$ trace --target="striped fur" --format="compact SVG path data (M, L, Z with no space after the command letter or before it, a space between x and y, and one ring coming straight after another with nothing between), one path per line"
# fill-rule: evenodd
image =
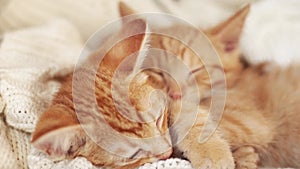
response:
M148 77L146 74L142 73L137 74L134 79L130 79L126 72L121 72L114 83L112 80L118 64L128 55L139 50L144 47L146 24L143 20L134 20L124 25L120 33L127 32L138 28L143 33L128 38L116 44L106 55L97 69L95 81L91 68L98 65L93 65L97 60L102 51L100 50L95 53L84 63L85 67L76 70L75 74L68 77L55 97L52 104L47 111L42 114L38 122L32 137L32 141L33 145L57 160L64 158L73 158L77 156L83 156L96 165L117 168L133 168L145 163L169 157L172 151L170 138L167 132L167 114L168 109L164 98L158 93L153 93L154 89L147 81ZM156 140L161 143L151 142L144 139L153 137L162 134L162 138ZM124 115L132 115L140 118L145 121L139 122L129 119ZM93 95L95 95L98 111L93 110ZM88 93L87 89L95 88L95 93ZM75 113L74 102L76 103L77 114ZM129 102L125 101L128 92ZM89 79L92 79L92 84L87 83ZM112 83L117 87L112 90ZM129 89L125 87L129 85Z

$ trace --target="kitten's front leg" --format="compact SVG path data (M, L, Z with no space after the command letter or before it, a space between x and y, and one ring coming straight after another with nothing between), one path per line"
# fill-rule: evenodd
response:
M244 146L237 149L233 152L233 154L235 161L236 165L236 169L256 169L258 168L258 164L259 158L258 154L256 153L254 148L250 146Z
M203 128L203 122L206 117L202 117L199 115L196 124L192 127L188 134L182 141L178 143L177 147L183 154L192 164L194 168L199 169L234 169L234 160L228 143L216 132L209 138L206 142L202 143L199 142L199 137L201 133L201 129Z

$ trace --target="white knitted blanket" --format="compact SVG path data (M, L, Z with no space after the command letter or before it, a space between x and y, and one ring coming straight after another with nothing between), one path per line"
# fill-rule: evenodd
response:
M59 88L59 83L54 80L55 77L63 76L71 71L83 44L80 38L78 31L71 24L66 21L61 20L57 20L43 26L36 27L19 30L15 32L4 34L0 49L0 92L1 100L0 139L1 149L0 168L14 169L21 168L28 168L27 156L30 150L30 134L34 129L36 121L38 117L50 103L53 93Z
M39 116L49 105L53 95L58 89L60 85L55 79L58 77L62 77L71 72L73 67L76 62L85 41L92 33L108 21L118 16L116 8L116 0L88 0L84 1L64 0L53 0L49 1L33 0L0 0L0 143L1 147L0 162L0 169L78 169L93 169L100 168L94 166L84 158L80 157L73 160L66 160L59 162L54 162L47 158L45 154L39 152L30 145L30 135L34 129L36 121ZM154 169L175 168L179 169L192 168L189 162L179 159L170 159L149 164L146 164L139 169ZM148 1L149 5L145 5L145 7L156 6Z

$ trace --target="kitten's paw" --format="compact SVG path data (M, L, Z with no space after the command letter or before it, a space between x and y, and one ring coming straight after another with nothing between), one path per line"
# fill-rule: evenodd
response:
M243 146L245 147L241 147L234 151L233 155L235 160L236 165L236 169L256 169L258 168L258 164L259 158L258 154L256 153L254 148L250 146Z
M193 167L196 169L233 169L235 168L234 159L230 150L231 149L227 149L221 148L220 144L219 146L213 147L207 147L210 149L206 149L206 147L205 147L201 147L204 148L199 151L198 150L198 154L190 154L189 158L192 163Z

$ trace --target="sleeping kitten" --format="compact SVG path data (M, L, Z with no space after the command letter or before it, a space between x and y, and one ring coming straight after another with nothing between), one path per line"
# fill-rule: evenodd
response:
M145 163L154 161L160 159L168 158L172 152L170 137L166 131L168 122L166 114L168 110L167 103L161 94L153 92L154 88L147 83L148 75L143 73L139 73L132 79L130 74L134 74L130 65L124 67L126 71L120 72L114 82L112 80L116 69L123 59L130 55L131 53L139 51L145 48L146 31L147 27L146 23L142 20L138 19L125 24L119 33L113 37L118 40L131 33L142 33L131 37L130 37L118 43L106 54L99 67L95 64L105 49L101 48L95 53L91 55L82 68L74 72L82 76L70 75L65 81L53 101L51 106L41 116L32 137L32 142L34 146L48 154L56 160L81 156L85 157L95 165L112 167L113 168L133 168ZM159 143L143 141L142 139L156 136L162 135L161 139L158 139ZM88 80L95 78L90 74L92 66L96 66L96 79L92 84L88 84ZM141 118L142 122L136 122L129 119L125 115L130 115ZM99 111L95 111L92 106L94 95L95 94ZM125 93L129 93L130 102L124 101ZM89 93L87 89L89 87L93 89L95 84L95 93ZM139 63L140 56L134 56L134 62ZM113 131L121 135L120 137L113 135ZM77 102L76 107L77 115L75 112L74 102ZM112 91L111 87L114 83L116 87ZM104 145L110 145L107 147L101 147ZM107 126L113 127L111 130ZM125 88L129 85L129 89Z
M162 49L171 53L178 57L180 61L187 65L190 71L183 71L180 66L180 62L167 55L156 57L148 54L144 60L144 64L153 65L157 67L164 67L167 73L156 69L148 69L143 72L150 75L149 81L155 86L166 91L171 98L169 115L169 126L176 123L179 127L171 128L170 131L173 145L175 148L176 152L183 153L183 156L189 160L195 168L234 168L234 161L230 146L218 131L213 134L205 143L199 143L199 136L204 128L204 124L210 120L207 106L198 108L198 114L194 120L193 97L198 91L194 91L193 85L189 79L191 73L196 77L198 88L202 99L210 96L210 91L211 83L207 72L205 68L214 68L215 65L204 64L188 46L195 46L193 39L197 37L197 32L193 32L187 27L180 25L176 25L165 30L160 30L160 32L180 32L187 38L191 39L190 44L185 45L179 40L166 36L151 34L149 42L151 47ZM204 31L218 52L226 74L226 78L230 79L228 85L229 87L235 84L235 79L242 70L244 66L240 60L240 52L238 47L239 37L242 30L243 23L246 17L249 7L248 5L227 21L212 29ZM120 3L120 13L124 16L134 14L134 11L124 4ZM189 123L195 123L189 131L187 135L182 139L180 136L184 135L186 119L189 119ZM223 71L222 67L217 67L218 71ZM180 113L184 114L184 118L179 117ZM215 79L212 83L217 83L219 79Z
M185 157L190 160L195 168L233 168L230 157L234 157L235 167L239 169L255 169L259 166L270 167L289 167L300 168L300 148L299 144L300 136L300 127L299 123L300 115L298 112L300 108L298 104L300 101L299 93L300 89L300 81L298 73L300 69L300 66L295 65L282 69L267 63L257 66L250 66L244 69L242 65L234 59L239 57L235 55L230 55L230 51L238 51L237 45L238 37L231 41L231 36L237 33L234 29L240 30L242 23L238 15L227 22L218 27L222 33L208 34L219 53L227 76L227 98L222 120L216 133L206 142L201 144L198 141L199 136L208 117L207 106L210 106L210 99L203 100L199 109L199 113L193 127L188 134L177 146L178 151ZM197 61L187 62L193 59L193 54L181 55L182 51L188 53L183 45L172 39L162 38L157 37L157 44L152 44L174 53L189 65L198 64ZM170 95L173 100L170 105L170 115L169 123L176 121L181 124L182 119L177 118L180 109L187 117L193 113L188 109L182 109L181 104L181 100ZM158 85L162 83L171 84L166 82L170 78L157 70L147 71ZM168 60L162 58L164 62L157 61L152 63L165 63L170 68L169 71L177 71L173 63L168 65ZM182 129L171 130L172 141L176 141L176 137ZM180 75L178 83L183 83L186 79L187 75ZM189 89L185 89L181 93L187 95L194 94ZM183 31L178 26L170 30ZM189 102L183 102L184 105L189 105ZM215 31L206 31L212 33ZM219 41L221 36L223 40Z

